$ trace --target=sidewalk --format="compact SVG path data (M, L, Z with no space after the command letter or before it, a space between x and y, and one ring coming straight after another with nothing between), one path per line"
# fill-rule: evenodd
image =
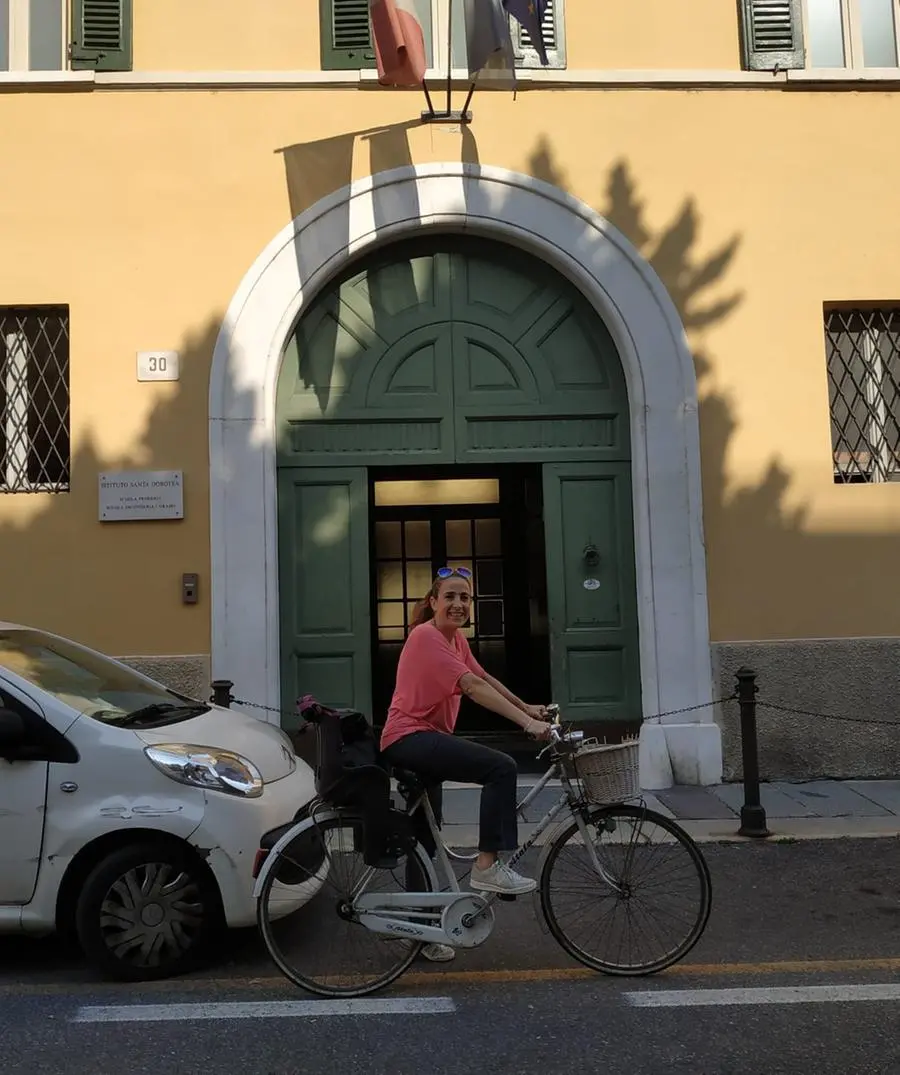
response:
M740 809L743 802L743 784L737 783L708 787L682 786L643 794L646 806L678 821L697 841L750 840L754 843L790 839L866 838L900 836L900 780L818 780L806 782L772 782L761 785L761 799L771 837L764 839L739 837ZM444 785L444 832L450 845L473 848L477 842L477 826L480 791L478 786L448 783ZM520 839L525 840L534 830L538 821L561 795L558 784L554 783L545 788L527 810L527 820L520 823ZM519 799L537 780L520 776ZM543 843L559 822L555 822L538 842Z

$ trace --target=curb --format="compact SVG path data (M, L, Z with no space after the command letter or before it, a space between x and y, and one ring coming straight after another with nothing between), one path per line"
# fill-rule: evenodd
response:
M768 825L771 835L767 837L751 837L738 835L739 817L733 820L711 819L674 819L697 843L734 843L759 845L817 840L900 838L900 817L855 819L851 818L807 818L768 819ZM474 850L477 846L478 825L463 825L445 824L443 828L444 837L451 846ZM537 826L519 823L520 841L529 838ZM543 847L558 826L554 825L544 833L534 846Z
M900 817L893 816L886 818L877 817L867 818L830 818L814 817L792 818L768 818L767 823L771 835L767 837L746 837L738 834L739 818L732 820L676 819L677 823L696 840L703 843L730 842L762 844L776 842L791 842L805 840L900 838Z

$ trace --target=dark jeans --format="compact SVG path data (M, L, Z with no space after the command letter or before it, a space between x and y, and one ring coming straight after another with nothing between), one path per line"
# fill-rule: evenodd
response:
M506 754L488 747L461 739L445 732L414 732L383 750L383 755L392 765L415 771L429 787L429 798L436 816L440 822L442 801L440 783L445 780L481 784L479 851L491 852L514 850L518 845L518 833L516 805L517 769L515 761ZM431 853L430 841L422 840Z

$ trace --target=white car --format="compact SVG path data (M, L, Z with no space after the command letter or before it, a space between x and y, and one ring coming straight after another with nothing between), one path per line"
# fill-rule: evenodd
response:
M109 978L144 981L185 972L209 953L221 928L253 925L256 920L252 873L262 834L295 818L315 795L314 775L281 729L245 714L187 698L116 660L57 635L19 625L0 623L0 932L75 934L87 958ZM283 913L295 910L318 889L316 883L291 887Z

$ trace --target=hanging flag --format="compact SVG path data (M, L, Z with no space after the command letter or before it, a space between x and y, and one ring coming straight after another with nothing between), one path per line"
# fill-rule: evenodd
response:
M419 86L423 84L426 68L424 34L415 10L415 0L369 0L369 6L379 83L386 85L401 86Z
M515 61L507 14L503 0L464 0L464 8L469 78L474 78L482 72L511 77L515 82Z
M549 65L543 36L542 25L548 4L548 0L504 0L504 5L508 13L519 22L528 34L531 42L544 66Z

